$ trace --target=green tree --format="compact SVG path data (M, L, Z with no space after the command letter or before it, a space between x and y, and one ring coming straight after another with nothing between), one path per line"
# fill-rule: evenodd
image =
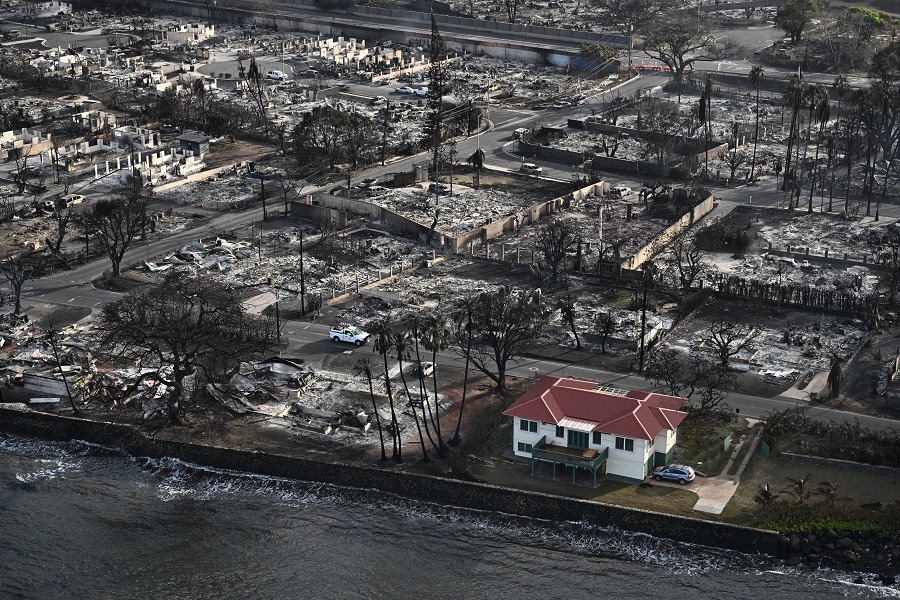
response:
M628 53L628 66L630 71L632 64L633 36L635 32L642 33L646 24L657 16L663 5L657 0L597 0L596 4L603 13L602 21L606 26L611 27L629 40Z
M814 0L788 0L785 4L778 8L775 19L776 25L783 29L787 35L791 38L791 42L794 46L799 43L803 32L811 20L818 12L818 6Z
M649 24L644 36L643 52L651 58L661 61L670 68L676 85L681 85L685 71L697 62L720 60L731 57L738 52L740 46L728 39L717 41L712 34L710 25L697 17L692 10L667 14L656 19Z
M276 337L276 326L272 320L247 314L242 307L237 293L211 280L176 272L157 285L140 287L118 300L104 306L96 325L104 352L129 363L154 368L156 376L166 385L166 416L169 422L177 422L182 414L182 401L187 398L184 380L200 372L212 379L212 364L221 365L225 377L238 368L241 360L246 360L270 348Z

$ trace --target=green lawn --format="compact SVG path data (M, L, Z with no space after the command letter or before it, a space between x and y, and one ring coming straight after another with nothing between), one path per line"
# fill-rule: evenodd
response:
M685 451L681 462L709 476L715 476L720 474L741 436L748 433L747 420L736 417L724 418L716 414L704 415L690 414L680 426L677 444ZM724 451L724 441L729 434L732 435L732 443L728 450Z

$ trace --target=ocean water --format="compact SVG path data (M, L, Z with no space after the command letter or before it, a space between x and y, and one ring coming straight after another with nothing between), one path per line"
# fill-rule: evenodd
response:
M293 599L297 598L460 599L558 599L642 597L748 599L803 599L900 597L896 590L852 583L853 574L788 569L761 557L677 543L581 523L559 523L417 502L384 493L201 468L173 459L151 460L80 442L56 443L0 435L0 599Z

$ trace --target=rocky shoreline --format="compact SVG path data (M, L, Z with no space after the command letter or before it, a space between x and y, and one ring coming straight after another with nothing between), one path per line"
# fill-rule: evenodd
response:
M871 573L875 581L887 586L894 585L900 572L900 544L888 537L878 535L873 532L857 532L829 529L825 529L817 532L802 534L792 534L781 537L779 541L778 557L785 566L795 567L804 566L814 569L822 567L859 573ZM856 583L865 583L864 577L858 577Z

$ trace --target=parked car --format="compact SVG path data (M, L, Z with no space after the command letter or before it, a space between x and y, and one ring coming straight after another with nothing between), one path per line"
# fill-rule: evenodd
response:
M429 184L428 191L430 193L446 194L449 193L449 187L441 183L435 183L433 182Z
M82 203L86 200L85 196L78 194L69 194L64 196L59 199L59 206L65 208Z
M387 102L386 98L383 96L375 96L370 102L371 104L376 106L379 105L383 104Z
M428 95L428 91L429 91L427 87L421 87L414 90L412 91L415 95L423 97L427 97Z
M657 481L676 481L681 485L685 485L694 480L696 476L695 472L691 467L682 465L671 465L666 467L657 467L654 471L653 478Z
M317 77L319 73L317 69L311 68L309 68L302 72L302 76L303 75L307 77Z
M283 72L279 70L271 70L266 73L265 77L269 79L278 80L283 80L287 79L287 75Z
M353 343L358 346L365 344L369 340L370 334L361 330L357 327L348 323L338 323L331 327L329 333L329 337L335 342L344 342Z
M524 135L528 133L529 129L527 128L518 128L514 130L513 134L513 138L517 140L519 140L523 139Z
M525 173L530 174L538 175L543 172L543 168L533 163L523 163L520 168L521 171Z
M412 94L416 91L414 89L408 86L404 86L396 88L396 92L401 94L408 95Z
M630 187L622 186L617 186L610 189L609 196L614 199L620 199L630 195L633 191Z

